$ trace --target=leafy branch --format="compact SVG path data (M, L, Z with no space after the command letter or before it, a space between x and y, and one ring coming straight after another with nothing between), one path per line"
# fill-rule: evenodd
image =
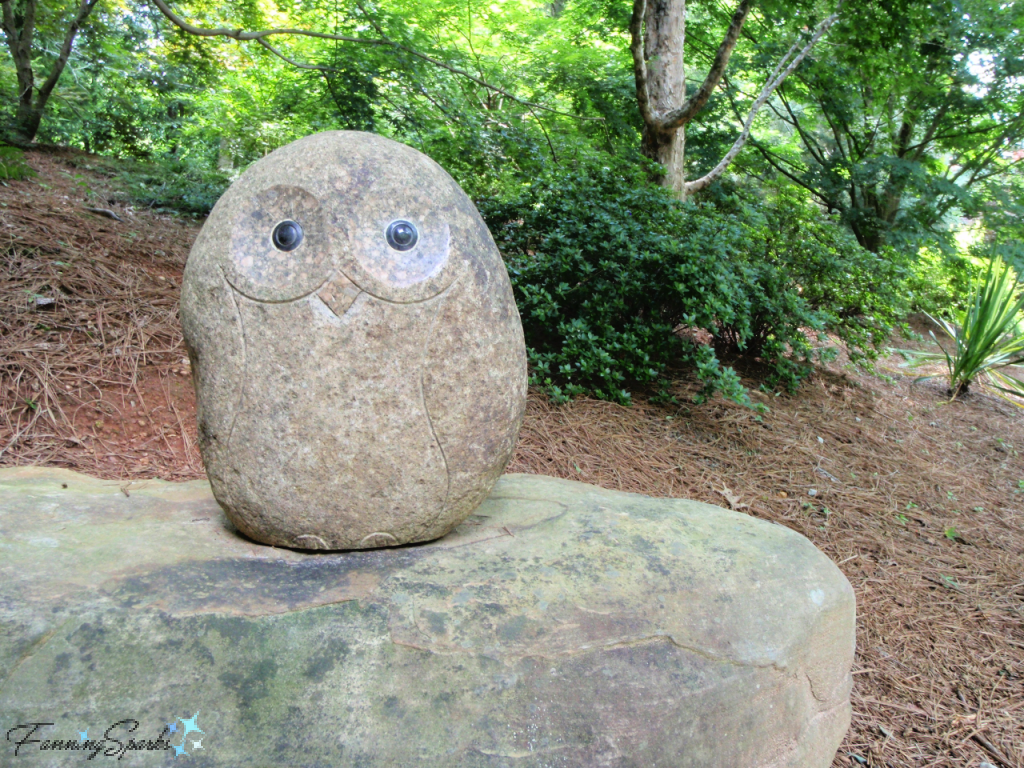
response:
M433 66L441 68L502 96L529 109L540 110L579 120L603 121L604 117L589 117L576 115L526 100L465 70L447 63L388 37L379 23L366 9L361 0L356 0L356 5L377 34L377 38L357 37L297 28L276 28L252 31L222 27L208 28L195 26L174 12L165 0L151 0L154 4L169 21L186 33L202 37L220 37L233 39L242 42L255 42L290 65L300 68L328 72L339 72L336 68L325 65L299 62L285 54L269 42L268 38L275 36L304 37L378 47L387 47L407 53Z

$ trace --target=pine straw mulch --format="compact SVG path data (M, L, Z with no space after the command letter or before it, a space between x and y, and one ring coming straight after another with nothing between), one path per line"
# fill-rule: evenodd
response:
M1024 768L1024 462L1024 414L996 398L978 393L948 405L938 382L914 386L894 368L889 382L833 367L820 369L793 398L759 395L772 410L759 420L751 411L719 399L700 406L687 402L696 385L685 378L676 383L677 405L656 405L641 399L631 408L585 399L558 407L532 392L517 452L509 470L558 476L656 496L684 496L731 507L789 526L807 536L839 565L856 589L859 615L853 726L833 765ZM111 478L192 478L203 473L194 442L194 398L187 380L176 310L182 265L197 228L186 221L112 205L126 223L104 221L85 213L77 181L59 156L34 154L29 157L49 189L29 180L0 188L0 232L6 251L0 288L0 465L50 464ZM34 296L55 297L55 309L35 309ZM104 180L88 175L88 183L102 190Z
M0 246L5 254L0 265L0 464L58 464L105 476L160 476L175 479L202 476L201 464L195 457L191 394L177 308L182 268L197 230L192 222L115 203L103 177L79 172L58 154L30 153L29 164L39 172L38 180L10 181L0 191ZM121 217L120 222L87 212L85 207L104 208Z

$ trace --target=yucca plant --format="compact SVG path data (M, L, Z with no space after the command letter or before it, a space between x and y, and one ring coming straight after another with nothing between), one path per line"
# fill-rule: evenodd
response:
M1010 367L1024 364L1024 325L1019 318L1024 305L1024 296L1017 296L1022 281L999 255L993 255L983 279L975 283L969 308L962 313L957 324L929 316L953 342L951 352L931 333L942 352L899 350L913 367L937 361L945 361L948 370L950 399L966 392L974 382L986 383L1004 397L1008 394L1024 397L1024 371L1010 371ZM1024 403L1013 398L1005 398L1024 408ZM915 381L934 377L925 375Z

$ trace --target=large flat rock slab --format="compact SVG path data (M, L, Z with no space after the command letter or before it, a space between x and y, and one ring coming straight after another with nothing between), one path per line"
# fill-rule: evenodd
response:
M110 750L128 741L127 724L102 734L121 720L139 721L132 738L154 742L123 754L122 766L168 764L173 753L156 740L162 734L197 766L645 766L747 768L828 766L849 724L855 605L852 588L834 564L800 535L784 527L693 501L648 498L540 476L505 475L479 509L445 538L426 545L345 553L304 553L252 543L231 528L205 482L117 484L55 469L0 469L0 728L5 734L22 724L45 722L20 749L16 765L79 766L89 753L65 748L84 739ZM24 728L0 744L0 764L9 764ZM184 720L194 717L201 732L182 739Z

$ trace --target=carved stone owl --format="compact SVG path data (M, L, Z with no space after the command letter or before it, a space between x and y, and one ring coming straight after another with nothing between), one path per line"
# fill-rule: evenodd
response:
M270 544L305 549L343 549L387 546L439 538L463 520L486 496L512 454L526 403L526 356L521 324L502 259L473 203L448 174L422 153L378 135L356 132L328 132L310 136L279 149L251 166L218 201L196 240L185 269L180 314L196 387L200 448L214 494L234 524L248 537Z

